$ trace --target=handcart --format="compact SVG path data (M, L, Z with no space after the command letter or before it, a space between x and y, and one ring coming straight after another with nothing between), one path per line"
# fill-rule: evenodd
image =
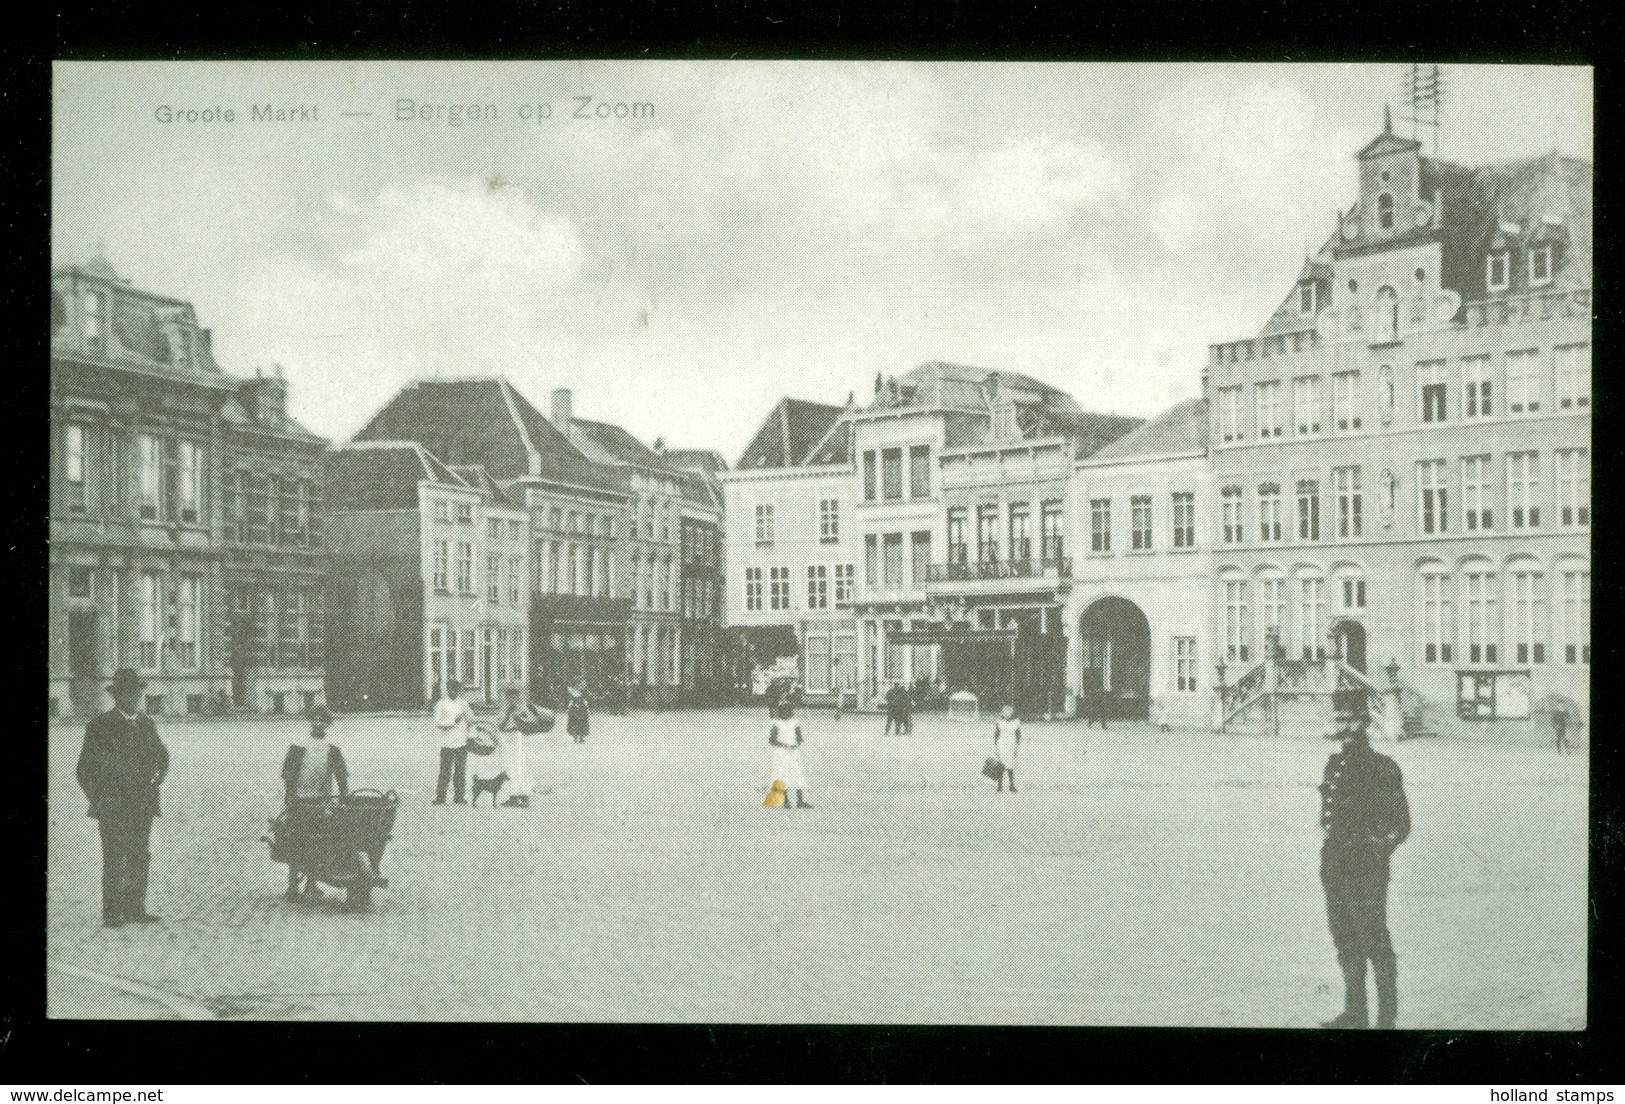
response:
M286 864L324 884L343 889L350 909L365 909L370 903L373 888L388 888L389 881L378 873L385 844L390 840L399 801L397 793L363 789L339 798L294 803L269 822L271 832L263 838L269 844L271 861Z

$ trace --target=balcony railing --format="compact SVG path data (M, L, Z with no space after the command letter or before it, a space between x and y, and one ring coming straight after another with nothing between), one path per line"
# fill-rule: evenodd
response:
M955 562L929 565L928 581L932 583L985 580L1021 579L1053 577L1070 579L1072 566L1071 557L1060 556L1017 560L990 560Z

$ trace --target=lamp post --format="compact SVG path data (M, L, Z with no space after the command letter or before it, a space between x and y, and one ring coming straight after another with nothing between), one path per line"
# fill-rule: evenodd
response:
M1215 729L1221 733L1225 731L1226 725L1226 675L1227 667L1222 658L1215 666L1217 678L1216 693L1216 718Z

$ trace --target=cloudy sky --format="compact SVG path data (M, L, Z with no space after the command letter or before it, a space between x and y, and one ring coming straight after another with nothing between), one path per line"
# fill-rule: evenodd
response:
M1354 193L1354 152L1380 129L1384 104L1393 102L1396 130L1406 134L1399 66L588 62L578 63L59 64L54 75L53 263L81 261L98 249L135 284L193 300L227 371L279 364L290 381L292 410L317 432L344 440L405 381L419 376L503 373L544 408L551 387L574 387L578 411L681 446L717 448L732 462L780 395L835 402L932 357L1026 372L1074 392L1088 408L1149 415L1196 391L1207 344L1256 331ZM1561 151L1592 157L1590 70L1448 66L1440 155L1469 164ZM494 104L495 122L397 118L400 99L415 105ZM235 122L160 122L162 108L231 111ZM254 121L252 105L315 109L304 121Z

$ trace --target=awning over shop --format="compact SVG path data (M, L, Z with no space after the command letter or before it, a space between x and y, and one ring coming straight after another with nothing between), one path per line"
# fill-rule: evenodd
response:
M1013 643L1017 636L1017 629L1000 629L980 630L965 628L961 629L933 629L898 631L887 634L886 642L901 645L929 645L995 643Z
M738 628L739 636L752 652L754 661L759 664L766 664L779 657L799 655L799 643L794 627L786 625L770 626L751 626Z

